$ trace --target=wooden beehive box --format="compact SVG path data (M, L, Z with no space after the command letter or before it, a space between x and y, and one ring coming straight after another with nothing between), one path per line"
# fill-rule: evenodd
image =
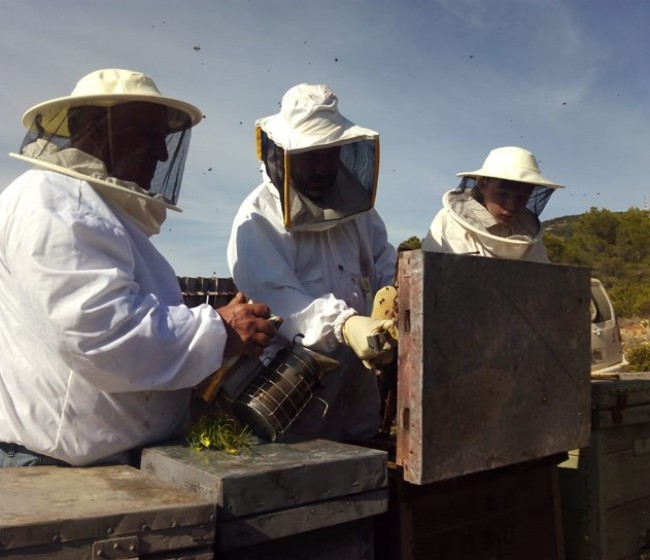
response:
M215 309L226 305L237 294L237 288L232 278L215 277L177 277L182 294L184 303L189 307L194 307L204 303L208 304Z
M404 480L416 484L425 484L556 454L589 444L590 423L590 335L589 324L590 274L587 268L417 251L401 252L399 263L399 339L396 431L396 461L403 469Z
M565 527L567 560L609 560L650 558L650 373L636 374L620 374L620 380L600 380L592 382L593 419L590 446L570 452L569 460L560 465L559 476Z
M89 468L33 467L0 469L0 494L2 501L0 512L0 558L7 559L79 560L178 559L211 560L214 552L216 504L187 490L174 487L134 468L123 466Z
M386 512L388 502L387 455L382 451L322 440L310 440L255 445L251 452L235 456L213 451L196 452L181 444L144 449L141 467L162 480L197 492L206 498L218 502L219 520L217 531L218 559L223 560L243 560L249 558L263 558L267 560L301 560L305 558L328 560L357 560L373 558L373 516Z
M396 475L391 477L391 506L388 513L379 519L377 534L377 560L492 560L497 559L564 560L562 526L557 478L557 465L567 454L562 454L425 485L414 485L406 482Z

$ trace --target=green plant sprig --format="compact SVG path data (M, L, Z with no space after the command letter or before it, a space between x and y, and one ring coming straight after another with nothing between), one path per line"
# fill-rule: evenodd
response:
M250 451L252 446L250 429L245 426L241 426L234 418L212 413L201 416L195 423L188 428L186 438L190 448L198 451L205 450L219 450L231 455L237 455L244 451Z

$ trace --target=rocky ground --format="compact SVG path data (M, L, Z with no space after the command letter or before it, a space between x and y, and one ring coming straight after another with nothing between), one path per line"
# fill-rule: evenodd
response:
M636 346L643 343L650 342L650 321L647 319L619 319L619 324L624 351L631 347Z

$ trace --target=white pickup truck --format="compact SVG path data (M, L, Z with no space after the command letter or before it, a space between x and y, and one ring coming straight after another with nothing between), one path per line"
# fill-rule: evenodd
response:
M591 302L590 306L591 318L591 371L597 373L609 373L615 371L628 364L624 356L618 321L610 299L603 285L599 280L591 278Z

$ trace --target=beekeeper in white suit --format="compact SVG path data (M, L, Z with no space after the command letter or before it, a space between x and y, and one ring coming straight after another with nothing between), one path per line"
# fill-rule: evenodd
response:
M278 333L287 341L295 341L340 361L338 369L326 375L315 396L291 427L290 433L344 441L370 437L378 431L380 409L376 375L371 367L394 358L394 345L369 346L368 337L382 332L392 325L391 321L375 320L369 317L375 292L382 287L393 283L397 252L388 242L384 224L373 207L376 194L379 159L379 140L376 132L353 124L339 112L337 96L325 85L299 84L283 95L280 112L256 122L258 156L262 163L262 183L243 202L235 218L228 249L229 266L237 286L255 299L264 301L285 319Z
M16 157L36 166L11 183L0 195L0 454L0 466L54 464L79 466L106 462L129 463L131 450L181 433L188 416L191 388L220 367L223 357L242 353L259 355L276 332L267 319L270 311L265 304L247 304L244 295L239 293L232 304L216 311L205 304L189 310L184 304L175 272L148 238L158 232L168 209L175 210L191 128L202 120L199 108L162 95L152 80L141 73L117 69L95 71L80 80L71 95L47 101L29 109L22 119L29 131Z
M535 156L529 151L519 147L502 147L491 150L480 170L456 174L463 178L459 187L443 195L443 208L435 217L422 245L425 250L539 262L549 262L543 239L543 229L539 217L552 193L563 186L548 179L542 175Z

